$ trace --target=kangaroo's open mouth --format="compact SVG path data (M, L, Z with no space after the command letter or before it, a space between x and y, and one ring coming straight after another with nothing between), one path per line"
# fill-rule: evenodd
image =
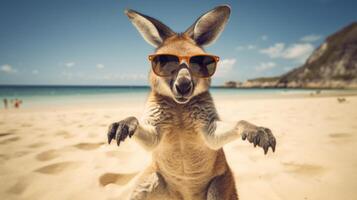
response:
M175 99L178 103L183 104L188 102L189 100L189 98L181 96L176 96Z

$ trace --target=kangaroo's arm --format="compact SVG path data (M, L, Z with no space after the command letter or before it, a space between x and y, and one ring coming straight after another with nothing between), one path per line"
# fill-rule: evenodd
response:
M274 152L275 150L276 142L275 138L269 129L263 127L259 127L252 124L243 120L238 122L233 122L214 121L204 127L203 134L206 142L209 147L216 150L222 148L226 144L240 137L242 137L243 140L248 139L248 141L254 144L254 146L259 146L263 148L266 154L270 146Z
M218 121L214 121L214 122L207 125L203 131L203 134L206 142L209 147L213 149L219 149L223 147L226 144L239 138L241 135L243 131L243 127L245 123L241 122L230 122ZM240 128L237 127L242 127Z
M116 140L117 145L119 146L121 142L123 142L126 138L131 137L135 138L138 142L140 144L147 150L151 150L155 148L159 142L160 138L155 126L151 125L149 123L141 122L140 124L136 117L128 117L121 121L112 123L109 128L107 136L108 138L108 142L110 145L111 140Z
M137 142L147 150L153 150L158 144L160 140L160 137L157 130L155 126L149 124L144 122L140 123L135 133L134 134L134 140L135 138Z

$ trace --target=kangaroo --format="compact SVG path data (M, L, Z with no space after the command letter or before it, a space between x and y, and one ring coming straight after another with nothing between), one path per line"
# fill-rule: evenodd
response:
M146 149L152 152L152 163L136 178L132 188L119 198L129 195L130 200L159 200L199 200L203 199L214 200L237 200L238 196L232 172L226 161L223 145L231 141L241 138L263 148L265 155L270 147L275 152L276 141L271 131L267 128L257 126L243 120L231 123L221 121L218 115L212 98L209 92L210 81L219 58L205 52L203 47L214 42L223 30L228 20L231 10L229 6L221 5L200 16L195 23L182 33L176 33L158 20L133 10L126 10L125 13L144 39L156 48L155 54L149 56L152 66L149 76L151 89L143 116L139 121L136 117L130 117L111 124L107 135L109 145L114 139L118 146L127 139L132 137Z

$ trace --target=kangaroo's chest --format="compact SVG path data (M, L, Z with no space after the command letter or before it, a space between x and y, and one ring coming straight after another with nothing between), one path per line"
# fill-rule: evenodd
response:
M202 137L199 133L192 131L192 132L180 129L178 129L173 131L165 133L162 137L158 150L164 162L165 162L173 168L178 169L183 173L194 173L201 170L203 166L208 164L212 160L212 156L215 152L207 147Z
M213 122L218 119L216 111L209 93L205 93L194 98L187 105L180 105L171 102L166 98L158 96L154 96L145 113L144 120L155 127L160 137L160 142L153 152L153 165L157 171L162 175L167 185L168 190L175 194L177 193L185 199L202 199L205 193L202 193L212 179L223 172L226 166L222 150L215 151L209 148L205 141L202 131L206 129Z
M164 133L163 133L161 141L159 145L153 153L153 157L161 173L173 184L184 184L187 186L195 188L196 186L191 183L198 184L197 186L201 186L206 184L211 179L213 170L217 155L216 151L209 149L205 143L201 134L193 129L189 129L183 127L179 128L174 128Z
M211 149L206 145L201 130L216 118L218 118L212 103L203 101L198 103L196 99L191 104L182 106L168 104L163 102L156 104L150 108L149 120L156 128L159 133L161 139L159 144L153 152L153 158L161 173L168 176L173 180L179 183L187 181L206 181L211 178L210 173L211 175L217 155L217 152Z

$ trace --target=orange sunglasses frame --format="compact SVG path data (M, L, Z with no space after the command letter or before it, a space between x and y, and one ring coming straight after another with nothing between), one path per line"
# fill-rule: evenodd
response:
M149 61L151 61L151 63L156 56L165 55L175 56L179 59L179 63L181 63L183 59L184 60L185 60L189 67L189 64L191 57L198 56L207 56L211 57L215 60L216 64L217 66L217 64L220 59L218 56L207 54L198 54L190 56L181 56L173 54L152 54L148 56ZM216 69L215 67L215 70L211 76L205 77L199 77L202 78L207 78L213 76L214 72L215 74ZM163 76L158 74L157 74L154 69L153 71L154 73L159 76ZM153 64L152 67L153 69Z

